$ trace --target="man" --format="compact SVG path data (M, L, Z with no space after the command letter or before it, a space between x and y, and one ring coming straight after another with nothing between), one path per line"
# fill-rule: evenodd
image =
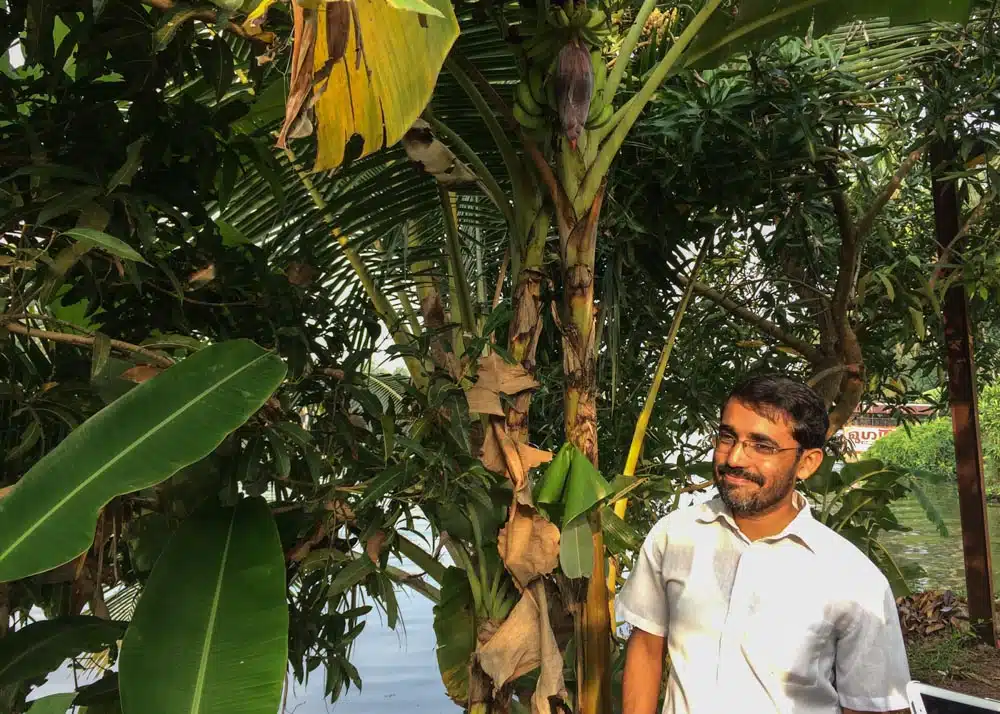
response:
M623 684L624 714L655 714L665 650L671 662L663 714L826 714L909 711L904 689L910 678L895 602L886 578L857 547L813 518L806 500L795 489L796 482L810 477L822 463L828 420L823 402L810 387L786 377L767 376L751 379L735 389L723 406L714 452L714 480L720 495L703 505L678 510L661 519L647 536L633 570L618 599L618 618L634 626L628 644Z

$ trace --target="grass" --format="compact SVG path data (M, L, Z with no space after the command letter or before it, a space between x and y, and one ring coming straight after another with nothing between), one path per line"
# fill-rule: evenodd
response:
M996 698L1000 688L1000 651L981 644L969 633L954 631L949 634L914 639L906 643L912 678L923 682L972 695Z

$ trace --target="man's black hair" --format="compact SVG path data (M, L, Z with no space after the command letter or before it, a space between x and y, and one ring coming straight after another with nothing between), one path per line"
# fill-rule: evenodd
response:
M793 436L803 449L823 448L829 424L829 417L823 400L813 389L803 382L783 375L770 375L753 376L737 386L725 402L735 399L762 416L773 421L788 420L792 425Z

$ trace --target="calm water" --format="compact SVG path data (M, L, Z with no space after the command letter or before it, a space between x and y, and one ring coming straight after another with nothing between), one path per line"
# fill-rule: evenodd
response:
M920 504L912 498L899 502L892 507L900 523L913 529L907 533L894 533L883 536L882 541L891 554L902 564L906 562L921 564L928 576L911 583L913 589L951 589L956 592L964 593L966 588L965 582L957 486L954 482L937 486L925 485L924 490L936 506L948 528L948 537L942 537L934 526L927 518ZM995 591L1000 595L1000 504L988 504Z
M334 705L324 701L323 673L319 669L305 686L297 686L289 693L287 707L288 714L396 714L400 711L452 714L462 711L445 696L439 675L434 649L432 604L422 596L404 589L398 593L403 624L397 631L389 630L374 611L367 626L358 639L352 660L363 679L363 691L353 690ZM940 536L914 498L899 502L893 507L900 521L914 530L908 533L886 536L883 541L889 551L901 562L919 562L927 572L927 577L910 585L916 589L947 588L960 592L965 590L956 485L950 484L925 489L949 528L948 538ZM1000 505L990 505L990 516L996 589L1000 594ZM73 690L71 674L64 668L52 676L38 695ZM711 496L706 493L697 500Z

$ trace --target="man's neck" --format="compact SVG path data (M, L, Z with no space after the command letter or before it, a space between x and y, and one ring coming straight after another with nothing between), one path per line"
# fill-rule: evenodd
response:
M741 531L749 540L754 541L780 534L795 518L800 513L791 497L777 504L771 509L763 513L750 515L733 515L734 520Z

